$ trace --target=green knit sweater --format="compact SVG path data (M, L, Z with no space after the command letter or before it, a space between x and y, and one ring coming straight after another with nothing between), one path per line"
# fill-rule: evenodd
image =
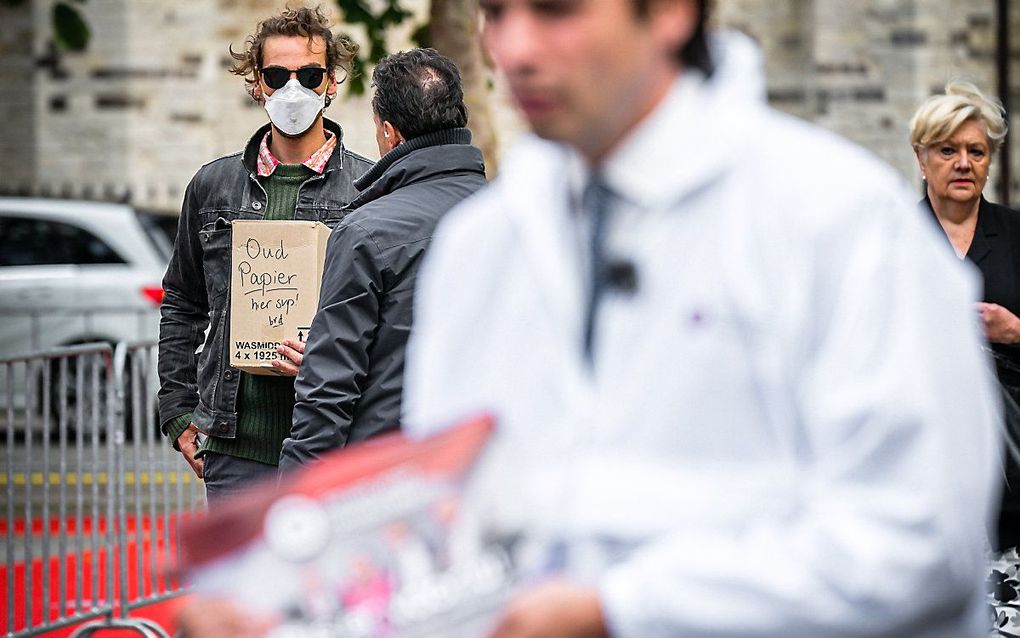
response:
M207 437L199 455L209 451L278 466L283 441L290 432L294 402L294 381L292 377L261 376L241 373L237 401L237 429L235 439ZM303 165L277 165L273 175L259 179L267 192L268 198L264 220L293 220L300 185L315 173ZM167 431L173 441L185 430L193 415L187 414L168 422Z

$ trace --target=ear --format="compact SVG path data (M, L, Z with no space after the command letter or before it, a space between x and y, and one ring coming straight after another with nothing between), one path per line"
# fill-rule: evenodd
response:
M393 141L394 145L403 141L404 141L404 137L396 127L390 121L382 121L383 127L384 137Z
M914 149L915 156L923 179L926 179L926 169L927 149L919 146L915 146Z
M381 121L381 128L383 136L383 140L387 147L387 150L391 150L397 146L405 140L400 131L393 126L391 122L387 121Z
M335 72L330 72L327 76L326 96L333 100L336 96L338 88L338 84L336 78Z
M649 3L648 12L648 19L652 32L652 37L669 51L679 50L692 36L697 26L700 17L697 3L693 0L653 0Z

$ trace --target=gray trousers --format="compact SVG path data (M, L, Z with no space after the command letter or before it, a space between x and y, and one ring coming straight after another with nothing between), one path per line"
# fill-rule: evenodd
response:
M212 507L231 497L268 484L267 481L276 479L277 473L276 466L213 452L206 452L203 456L203 472L208 506Z

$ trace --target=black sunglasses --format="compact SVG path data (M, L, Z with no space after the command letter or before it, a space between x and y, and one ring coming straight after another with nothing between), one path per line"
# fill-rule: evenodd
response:
M270 66L260 69L260 73L265 84L274 90L282 88L289 80L292 73L296 74L297 79L302 86L309 89L314 89L321 85L326 69L322 67L304 67L297 69L289 69L278 66Z

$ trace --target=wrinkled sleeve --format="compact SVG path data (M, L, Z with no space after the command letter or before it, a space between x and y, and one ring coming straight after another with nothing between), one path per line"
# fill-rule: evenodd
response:
M280 465L281 473L312 461L328 451L346 445L369 365L369 353L379 323L380 301L383 285L380 251L369 234L356 223L342 223L330 236L325 261L320 296L320 307L312 322L303 359L295 385L296 399L290 436L284 441Z
M163 280L164 298L161 305L157 365L160 382L158 397L160 418L164 433L171 437L171 444L176 445L176 438L167 429L168 424L177 417L191 413L198 404L196 351L204 339L204 333L209 321L209 312L203 263L203 254L198 233L198 197L196 183L193 179L186 190L172 255Z
M882 213L861 215L806 246L810 264L806 307L791 343L792 387L806 460L795 508L781 514L748 512L745 526L736 529L689 521L643 544L638 551L603 575L599 590L612 633L617 636L809 636L910 635L980 605L985 526L998 474L997 409L990 368L979 351L981 336L972 303L976 298L976 277L944 254L910 204L898 200L873 203Z

